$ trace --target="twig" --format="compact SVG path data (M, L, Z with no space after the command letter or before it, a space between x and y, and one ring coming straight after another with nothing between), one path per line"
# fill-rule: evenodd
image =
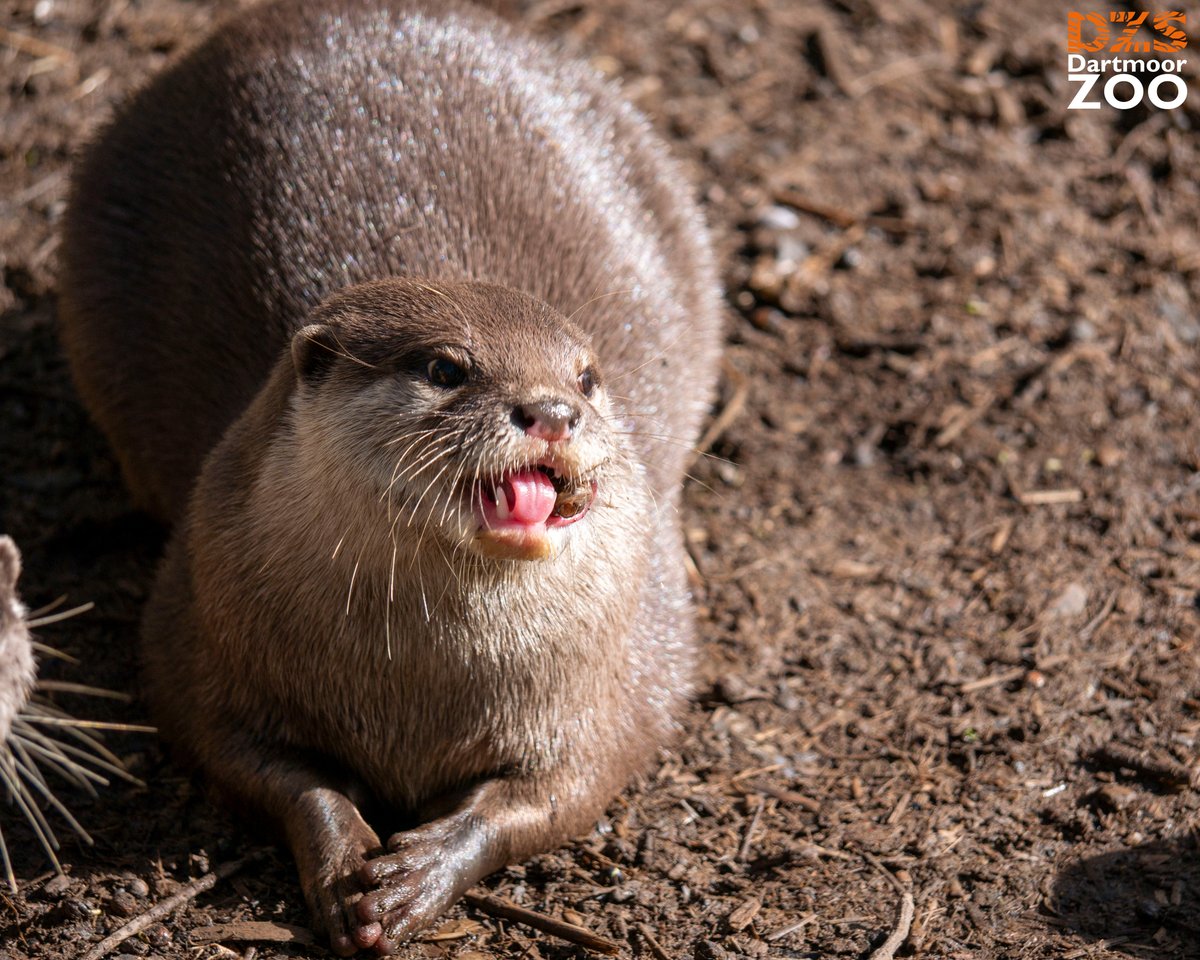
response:
M1111 768L1127 768L1149 779L1173 787L1195 786L1200 784L1200 774L1195 774L1184 765L1172 759L1156 757L1148 753L1117 743L1107 743L1095 749L1091 754L1090 759L1099 765Z
M1112 612L1115 607L1118 591L1112 590L1097 613L1081 630L1079 636L1080 640L1085 641L1089 640L1093 634L1104 622Z
M720 413L709 426L696 446L697 451L703 453L710 447L741 413L746 403L749 391L747 378L728 361L724 361L722 367L734 390L733 396Z
M1024 506L1034 506L1077 503L1083 501L1083 492L1079 489L1073 488L1071 489L1054 489L1027 491L1016 495L1017 501Z
M959 693L969 693L1020 680L1027 680L1030 675L1056 667L1070 659L1068 655L1062 654L1056 654L1039 661L1035 667L1019 666L999 673L969 681L963 682L959 685Z
M792 923L765 935L763 939L769 942L776 941L790 934L798 931L810 923L815 919L815 915L808 914Z
M860 851L863 858L877 870L885 876L901 896L899 911L896 923L891 933L881 946L871 953L868 960L892 960L896 952L908 937L915 911L915 905L911 890L904 884L873 855L866 851Z
M673 960L670 956L664 949L655 937L646 924L642 922L638 922L635 927L645 943L658 960Z
M766 794L785 803L797 805L813 813L819 813L825 806L818 800L766 781L757 780L747 785L738 784L740 789Z
M748 857L750 851L754 833L758 825L765 806L765 800L760 797L754 813L746 830L736 859L744 862Z
M101 960L129 938L136 935L151 925L214 886L217 882L238 872L248 863L260 856L256 854L220 865L211 872L187 884L171 896L155 905L111 934L83 955L82 960Z
M776 201L799 211L813 215L843 229L863 225L894 233L909 233L915 228L914 224L902 218L869 214L859 215L847 210L822 204L811 200L792 187L780 187L773 191L772 196Z
M606 955L615 955L620 951L618 944L587 929L517 905L505 899L491 895L468 893L462 897L465 903L492 916L522 924Z
M73 62L74 56L71 51L61 47L31 36L6 29L0 27L0 44L11 48L34 57L53 59L65 64Z
M774 191L773 196L776 201L797 210L808 213L825 220L841 228L849 228L859 223L862 218L849 211L819 203L810 200L794 188L784 187Z
M1118 946L1128 942L1134 938L1127 936L1119 936L1110 938L1103 938L1084 947L1072 950L1062 956L1062 960L1080 960L1097 950L1107 951L1111 947Z

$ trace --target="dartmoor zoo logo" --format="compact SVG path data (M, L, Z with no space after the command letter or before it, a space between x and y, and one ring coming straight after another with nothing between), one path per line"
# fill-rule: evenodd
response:
M1188 84L1182 74L1189 61L1179 54L1188 47L1186 12L1168 11L1153 14L1121 10L1104 12L1069 12L1067 20L1068 81L1078 87L1069 105L1070 109L1100 109L1104 104L1121 110L1130 109L1146 101L1154 107L1167 110L1181 107L1188 97Z

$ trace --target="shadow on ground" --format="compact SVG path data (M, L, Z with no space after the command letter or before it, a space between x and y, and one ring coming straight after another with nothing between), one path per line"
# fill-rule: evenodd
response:
M1107 942L1108 947L1119 950L1126 945L1139 956L1145 956L1145 946L1158 946L1161 956L1200 957L1200 843L1194 833L1078 860L1063 870L1055 880L1050 905L1057 912L1059 922L1075 932Z

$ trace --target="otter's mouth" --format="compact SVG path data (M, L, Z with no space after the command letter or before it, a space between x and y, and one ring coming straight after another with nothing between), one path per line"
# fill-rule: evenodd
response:
M536 559L546 557L553 553L548 531L576 523L586 515L596 495L596 482L567 476L550 464L535 464L472 485L468 496L481 526L475 539L487 555L519 559Z

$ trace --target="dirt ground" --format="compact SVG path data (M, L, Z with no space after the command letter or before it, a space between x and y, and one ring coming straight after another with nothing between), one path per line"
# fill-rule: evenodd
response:
M1065 4L754 0L538 0L514 10L534 31L570 42L623 85L692 166L723 253L731 315L718 437L694 470L685 517L708 656L702 697L690 713L687 739L615 802L591 836L494 876L487 885L514 902L594 928L640 959L866 958L896 929L906 891L916 909L900 958L1200 958L1200 433L1195 426L1200 393L1200 91L1180 109L1067 111ZM238 4L150 0L8 0L0 6L0 525L26 552L25 598L34 607L63 593L96 609L41 633L83 663L46 663L43 675L138 693L133 635L164 533L131 510L111 457L77 401L55 338L56 237L71 154L121 98ZM56 879L19 816L0 810L21 881L19 894L0 893L0 957L72 957L194 878L256 850L262 858L117 949L116 955L180 958L323 956L320 948L235 939L205 944L206 926L251 920L304 926L305 910L288 857L219 812L150 734L108 738L147 786L115 785L96 799L65 793L97 842L86 848L57 820L69 880ZM439 934L409 948L409 957L568 958L583 949L459 906ZM143 722L143 706L59 697L77 715Z

